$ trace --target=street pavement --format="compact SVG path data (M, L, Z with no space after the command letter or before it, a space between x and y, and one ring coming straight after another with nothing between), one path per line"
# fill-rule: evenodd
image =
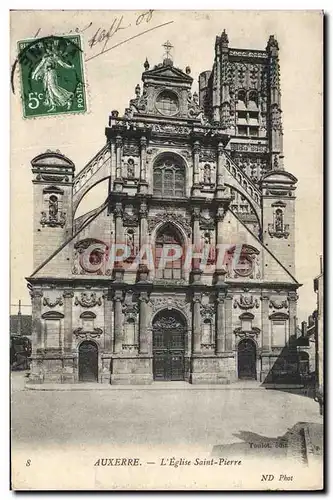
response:
M149 445L185 446L192 445L210 449L218 445L244 442L244 436L253 435L276 439L284 435L297 424L304 421L322 430L322 418L319 414L318 404L309 398L277 390L266 390L258 386L249 390L239 387L233 391L231 386L226 390L218 390L215 385L211 390L198 387L189 389L185 387L181 390L174 385L160 391L137 388L130 390L110 390L50 391L27 390L25 373L15 371L12 375L12 446L49 445L77 445L83 442L96 446L107 443L115 445Z

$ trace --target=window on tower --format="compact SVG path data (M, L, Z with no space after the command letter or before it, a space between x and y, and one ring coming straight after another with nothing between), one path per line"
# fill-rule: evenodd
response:
M256 91L251 91L247 93L245 90L240 90L238 93L238 98L236 108L237 130L237 134L240 136L246 136L259 137L259 116L258 99L258 95Z

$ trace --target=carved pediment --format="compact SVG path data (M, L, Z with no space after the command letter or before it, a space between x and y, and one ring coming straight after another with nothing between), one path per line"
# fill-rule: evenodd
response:
M279 312L274 312L276 313L272 313L269 317L270 320L285 320L289 319L289 315L287 313Z
M74 163L68 158L64 155L59 152L61 151L55 151L47 150L46 152L39 155L34 158L31 163L34 168L41 166L40 167L50 166L51 167L67 167L74 168Z
M162 63L157 65L153 69L143 72L143 80L153 79L160 80L173 80L178 82L182 82L192 84L193 78L188 75L181 70L177 68L170 64L164 64Z
M94 319L96 318L96 314L92 313L94 312L88 311L84 311L80 316L81 319Z
M59 319L57 320L64 318L64 314L61 313L57 311L47 311L41 316L43 320L44 319Z

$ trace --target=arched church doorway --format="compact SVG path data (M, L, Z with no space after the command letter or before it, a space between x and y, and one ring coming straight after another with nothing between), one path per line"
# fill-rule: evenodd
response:
M95 342L91 341L85 341L80 344L79 349L79 381L86 382L94 382L98 381L98 348Z
M239 342L238 347L238 378L248 380L250 379L255 380L257 379L256 366L256 345L254 341L250 339L244 339Z
M183 316L175 310L163 310L156 315L153 322L153 374L154 380L173 381L177 381L184 380L184 356L185 344L186 322Z

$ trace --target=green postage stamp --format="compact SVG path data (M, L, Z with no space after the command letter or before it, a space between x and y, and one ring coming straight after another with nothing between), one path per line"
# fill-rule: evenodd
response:
M84 70L82 44L80 35L70 35L66 36L50 36L43 38L18 41L18 58L21 74L21 93L24 118L41 116L56 115L67 113L83 113L87 111L86 87L84 77Z

